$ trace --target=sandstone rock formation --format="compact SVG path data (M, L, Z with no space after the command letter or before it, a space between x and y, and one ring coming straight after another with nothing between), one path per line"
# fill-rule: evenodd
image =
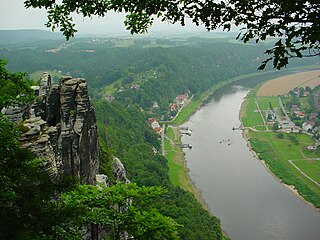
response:
M98 171L99 159L98 136L95 114L91 103L89 97L85 80L80 78L64 77L60 80L60 84L51 86L51 78L49 74L45 73L42 78L39 91L39 95L34 103L28 108L23 110L11 109L5 113L10 118L14 118L20 127L24 132L21 137L21 141L23 146L29 149L36 155L46 159L45 167L49 169L52 175L52 178L56 183L71 175L79 179L82 183L95 184ZM10 115L13 111L14 116Z

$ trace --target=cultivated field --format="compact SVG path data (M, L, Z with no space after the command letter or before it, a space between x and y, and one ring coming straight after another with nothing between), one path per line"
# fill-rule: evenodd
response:
M320 84L320 70L314 70L316 71L301 72L281 77L273 79L267 82L261 86L257 92L257 96L274 96L283 95L287 93L295 87L303 87L310 86L308 87L313 88L316 86Z

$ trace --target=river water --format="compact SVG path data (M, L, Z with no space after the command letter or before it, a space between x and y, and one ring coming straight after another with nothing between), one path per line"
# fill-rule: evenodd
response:
M275 179L254 156L248 147L241 130L232 130L232 127L240 127L239 108L249 90L239 87L233 87L229 86L213 95L212 99L199 109L184 125L192 128L192 136L182 136L182 142L192 144L193 148L185 151L186 163L190 170L190 176L196 186L200 190L212 213L221 219L222 227L232 239L239 240L290 240L320 240L320 214L314 209L305 203L287 188Z

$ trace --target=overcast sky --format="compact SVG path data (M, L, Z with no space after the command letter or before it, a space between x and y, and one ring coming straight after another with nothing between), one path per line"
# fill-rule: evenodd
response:
M49 30L43 25L47 22L46 15L46 11L38 9L25 9L24 4L23 5L24 0L0 0L0 30L23 29L38 29ZM76 28L78 29L80 34L93 33L123 33L127 32L123 23L124 15L114 13L110 13L104 18L99 18L95 17L92 19L83 19L82 17L78 16L75 17ZM159 31L179 31L183 32L190 31L206 31L203 27L198 28L191 24L187 24L187 27L181 27L178 23L174 26L170 24L157 22L150 30L150 32Z

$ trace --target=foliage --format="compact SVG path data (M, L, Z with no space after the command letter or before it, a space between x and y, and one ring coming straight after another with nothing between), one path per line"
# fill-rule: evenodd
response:
M299 142L295 136L291 134L291 135L288 136L291 142L292 142L296 145L300 144L299 143Z
M26 80L26 74L22 73L15 73L13 74L7 71L5 68L6 61L0 59L0 93L1 91L0 98L0 111L3 107L11 105L19 105L24 104L29 101L33 98L33 93L30 87L30 82L29 84Z
M162 215L154 208L150 204L154 198L165 193L164 189L157 187L139 187L134 184L119 184L109 187L98 187L90 185L83 185L79 186L73 191L66 193L61 196L61 208L66 209L72 214L69 225L73 228L82 229L93 224L97 227L99 232L107 231L108 239L122 239L124 233L126 232L135 239L177 239L177 234L176 229L178 225L170 218Z
M42 162L37 159L29 152L21 147L18 140L19 132L11 122L4 116L0 114L0 179L1 183L0 200L1 209L0 214L0 239L82 239L81 231L91 225L95 226L99 225L99 231L108 230L105 234L112 239L120 239L121 235L126 232L138 239L177 239L176 224L171 218L163 216L150 205L152 199L166 192L161 187L139 187L134 184L127 185L119 184L110 188L87 185L81 185L68 192L66 188L53 184L48 174L42 167ZM65 192L60 197L61 189Z
M272 127L272 130L275 131L279 130L279 126L278 122L275 122ZM281 138L280 135L276 135L280 138Z
M39 159L34 158L32 154L26 150L21 148L18 140L19 132L11 122L4 116L0 114L0 181L1 185L0 198L0 239L13 239L35 236L41 231L45 231L58 216L54 214L50 202L54 192L59 190L59 188L54 187L50 180L48 175L45 171L41 169L42 163Z
M28 9L29 7L38 8L47 8L48 20L46 25L52 29L59 28L68 39L74 35L76 31L71 14L76 13L81 14L85 17L90 17L93 15L104 17L109 11L122 12L127 12L125 23L128 29L133 33L141 33L146 32L153 22L156 17L164 21L172 23L179 22L183 27L187 18L197 25L203 24L207 30L214 30L221 27L225 30L230 30L233 25L242 28L242 32L237 37L246 43L253 39L257 42L264 41L269 37L277 37L278 39L273 48L266 51L267 55L272 55L261 64L260 69L264 69L267 63L272 60L275 68L280 69L288 64L288 59L293 57L316 56L320 54L319 37L319 18L320 6L319 2L314 0L304 1L286 1L270 0L266 1L252 0L247 1L231 0L227 0L218 2L213 0L207 1L192 0L156 1L149 0L145 1L120 1L116 0L112 1L106 1L94 0L89 2L84 0L72 1L63 1L57 4L55 1L41 0L26 0L25 5Z
M138 107L134 105L126 106L113 102L109 103L102 100L94 101L95 111L97 116L100 139L100 145L106 146L113 149L113 154L121 159L127 171L127 175L130 180L137 183L140 186L162 186L168 189L168 193L155 199L152 203L160 213L173 218L179 224L183 226L178 229L179 237L186 240L197 239L221 239L222 234L219 219L209 215L196 200L192 194L172 185L169 180L168 173L168 164L166 159L158 153L155 153L152 149L153 145L159 151L159 142L155 134L146 122L144 112Z
M162 156L153 152L152 147L160 151L160 145L156 135L149 125L147 125L144 115L137 106L132 105L126 108L119 104L115 103L109 103L104 100L94 101L95 110L98 121L99 136L101 145L105 146L109 149L113 149L113 154L121 159L125 166L128 173L128 178L132 181L141 185L149 186L156 185L168 186L167 170L166 161Z
M276 135L279 139L283 139L284 137L284 133L279 133Z

